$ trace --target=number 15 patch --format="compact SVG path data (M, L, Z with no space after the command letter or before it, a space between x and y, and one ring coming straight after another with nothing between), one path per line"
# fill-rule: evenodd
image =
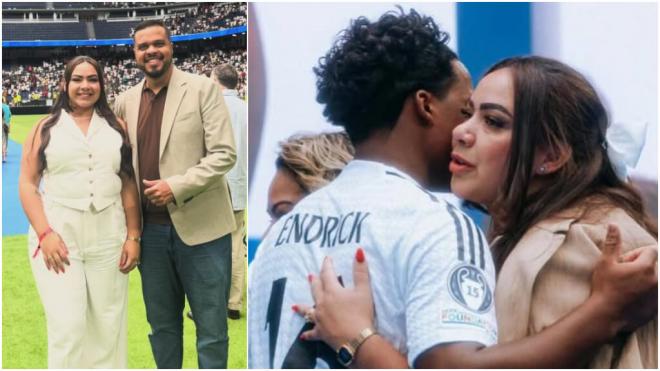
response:
M482 271L472 265L464 264L457 267L450 273L449 286L449 290L452 298L466 308L474 312L481 313L485 313L491 308L493 301L493 295L486 278Z

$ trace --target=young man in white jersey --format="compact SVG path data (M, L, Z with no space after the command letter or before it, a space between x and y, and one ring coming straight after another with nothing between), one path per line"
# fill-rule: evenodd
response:
M447 189L449 180L448 166L451 147L451 130L465 118L463 114L471 91L469 73L445 43L448 37L438 29L433 20L413 12L388 13L373 23L362 17L354 21L316 69L319 102L325 105L324 114L330 122L345 128L356 149L355 158L333 182L302 200L296 207L273 226L261 245L250 268L249 301L249 366L253 368L338 368L352 365L356 349L367 337L373 346L385 340L407 355L410 366L440 351L449 364L460 365L461 357L483 357L482 349L489 349L488 359L512 359L511 367L527 363L539 368L555 355L559 358L566 352L585 353L597 342L605 342L607 335L582 329L608 313L592 307L576 309L561 325L576 331L551 331L498 352L497 337L493 297L495 273L488 246L481 232L471 220L454 207L430 194L426 189ZM309 274L318 272L325 257L332 257L339 280L344 286L352 286L354 253L361 246L369 261L378 335L369 337L375 330L370 328L345 347L333 349L320 342L305 341L301 335L312 326L291 310L292 304L313 302L308 285Z

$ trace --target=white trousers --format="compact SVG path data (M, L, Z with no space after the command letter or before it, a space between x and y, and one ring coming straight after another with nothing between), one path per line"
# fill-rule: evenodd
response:
M61 236L68 249L71 266L65 266L66 272L58 274L46 268L41 250L35 258L31 257L38 246L38 238L31 226L29 231L28 246L32 270L46 315L48 339L48 368L127 368L127 318L128 276L118 271L121 249L126 237L126 224L121 199L101 211L92 210L80 211L44 200L44 209L51 228Z

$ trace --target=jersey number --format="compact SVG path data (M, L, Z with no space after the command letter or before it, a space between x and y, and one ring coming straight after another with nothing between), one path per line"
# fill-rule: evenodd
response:
M280 368L310 369L315 368L318 357L326 362L331 369L339 369L346 368L337 361L335 351L322 341L304 341L300 339L300 334L313 328L313 323L305 323L296 337L295 341L288 351ZM275 368L273 365L283 301L287 278L280 278L273 282L267 311L266 324L269 331L269 346L270 368ZM341 277L339 277L340 284L342 282Z

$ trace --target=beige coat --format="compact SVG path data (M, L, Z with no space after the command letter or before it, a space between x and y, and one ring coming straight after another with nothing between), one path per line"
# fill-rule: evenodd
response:
M174 227L181 238L187 245L196 245L216 239L236 229L227 183L224 175L232 168L236 160L234 139L228 111L219 87L208 78L184 72L174 68L168 87L161 131L159 157L159 170L162 179L166 180L173 192L176 201L167 205ZM141 181L138 171L137 130L139 107L144 80L120 95L117 99L114 106L115 113L127 122L129 136L133 152L133 165L136 172L136 181Z
M590 294L591 273L601 253L599 247L605 236L608 223L617 224L621 232L624 251L651 245L657 247L657 241L621 209L613 209L607 212L593 212L585 218L576 221L577 210L562 213L563 218L554 218L542 221L528 231L505 262L498 277L495 295L500 343L516 340L539 332L556 322L586 300ZM657 368L657 318L627 337L602 347L589 364L590 368ZM620 351L621 357L614 356Z

